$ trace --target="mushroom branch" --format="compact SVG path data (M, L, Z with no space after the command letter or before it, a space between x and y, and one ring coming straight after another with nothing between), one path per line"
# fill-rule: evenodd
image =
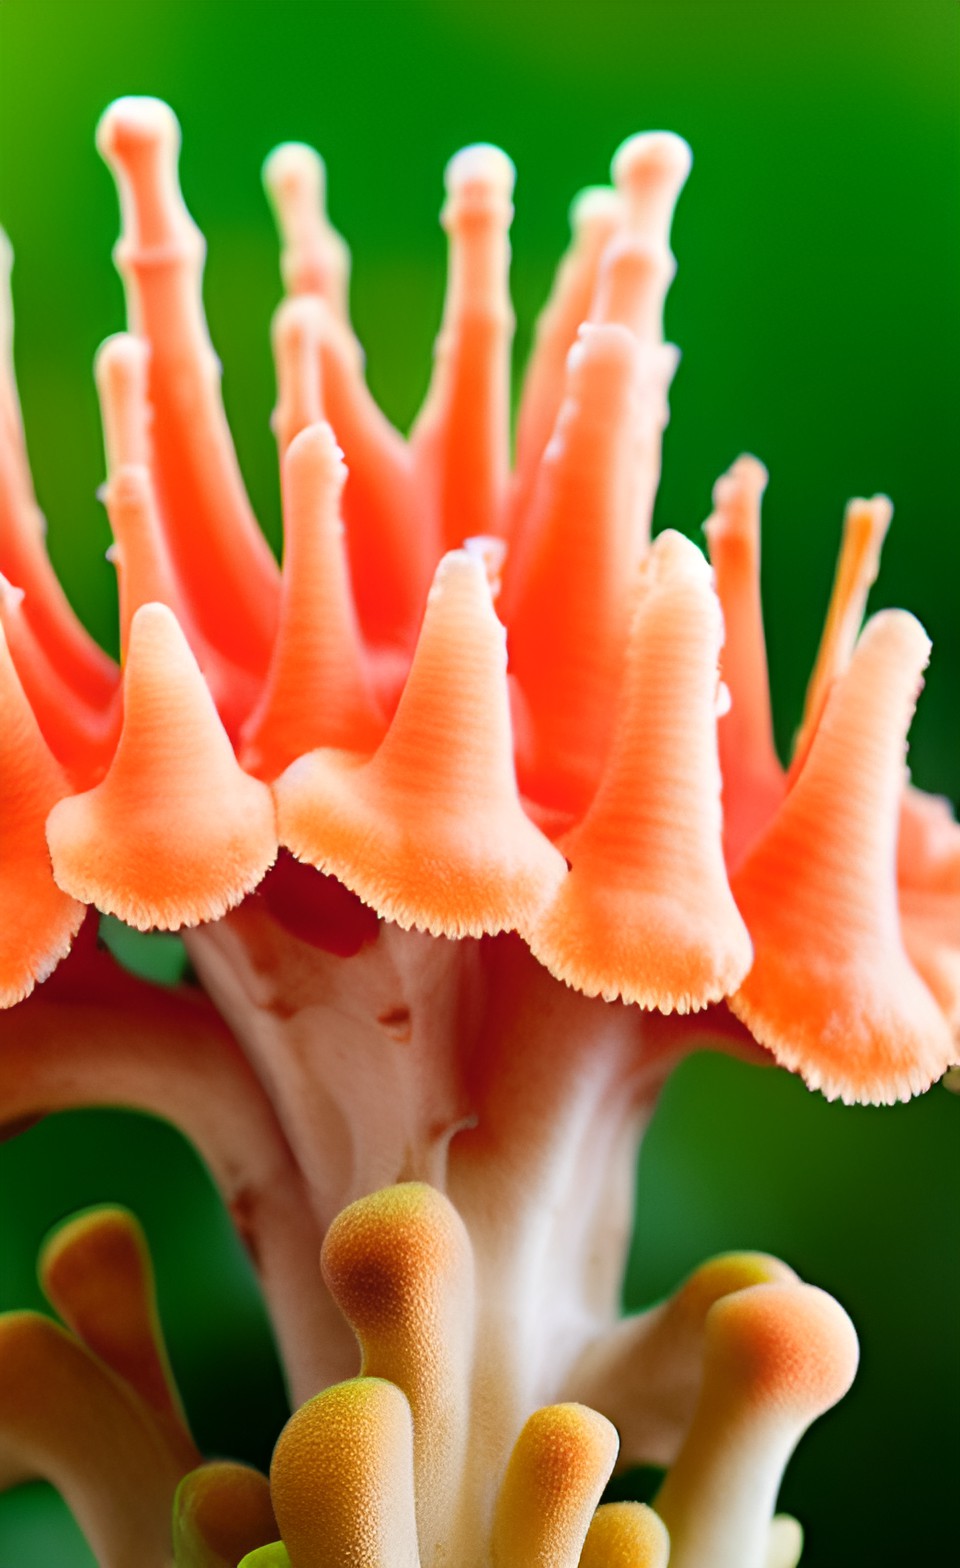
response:
M270 1309L293 1393L307 1393L348 1361L336 1317L326 1310L317 1264L319 1233L304 1194L302 1179L268 1101L247 1062L208 1000L194 988L164 989L125 973L96 942L95 925L88 922L70 957L51 980L17 1010L0 1014L0 1115L9 1130L56 1111L89 1106L115 1106L144 1111L174 1123L194 1145L206 1163L253 1262Z
M267 1476L194 1450L159 1335L144 1244L131 1217L110 1209L77 1219L43 1255L44 1289L65 1326L18 1314L0 1325L0 1461L6 1482L41 1474L62 1489L105 1568L316 1568L321 1565L577 1568L796 1568L801 1527L774 1512L782 1469L808 1424L842 1396L856 1369L856 1337L842 1308L774 1258L741 1252L707 1262L666 1301L624 1324L618 1318L639 1143L670 1070L704 1045L791 1070L831 1099L886 1104L925 1091L960 1057L960 832L947 807L909 782L906 738L931 646L918 620L898 609L863 618L893 506L882 495L849 503L825 628L792 758L781 762L773 740L760 585L762 464L742 455L716 483L705 543L652 526L676 351L663 334L673 208L690 170L689 148L667 132L630 137L613 159L611 184L582 193L571 208L571 239L537 329L511 443L510 159L490 145L463 149L446 168L447 289L429 391L408 440L375 407L348 309L349 253L325 213L325 167L308 146L282 145L263 169L281 240L282 298L273 323L283 554L278 566L255 522L233 449L202 303L203 241L178 188L178 122L158 100L127 97L105 112L96 141L118 184L127 323L96 356L119 604L119 665L78 624L47 557L14 384L10 302L0 296L0 1117L12 1130L65 1105L128 1105L174 1121L205 1157L261 1277L295 1406ZM124 973L96 944L98 913L140 930L181 932L198 982L167 991ZM667 1468L655 1505L601 1501L614 1464Z

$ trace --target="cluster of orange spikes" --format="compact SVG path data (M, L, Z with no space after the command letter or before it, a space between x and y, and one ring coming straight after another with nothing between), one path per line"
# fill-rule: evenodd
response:
M792 765L784 772L772 746L758 589L761 465L744 457L718 485L707 530L713 573L694 544L669 531L650 544L650 522L674 351L661 334L672 207L689 168L686 144L664 133L634 138L616 156L613 188L586 193L573 209L574 238L539 327L518 420L515 471L509 474L511 164L493 147L467 148L447 169L450 279L432 387L408 443L372 404L345 311L347 255L324 215L320 160L303 146L279 148L265 174L284 237L287 290L275 328L285 541L281 574L251 515L226 428L200 300L203 243L178 194L176 120L160 103L129 99L112 106L98 141L119 182L124 223L116 257L127 289L131 333L107 341L97 365L109 470L105 493L120 584L122 674L77 624L50 569L24 458L13 379L5 380L0 435L2 794L0 998L17 1003L66 955L88 903L144 929L213 922L259 886L281 848L338 880L386 919L454 938L517 929L550 972L585 993L680 1013L725 1000L763 1046L830 1095L888 1101L923 1089L954 1060L960 1008L960 835L941 806L905 788L905 735L929 645L911 616L886 612L857 635L890 508L884 499L851 503L826 631Z
M43 1284L68 1328L16 1314L0 1326L0 1482L43 1473L61 1485L105 1564L174 1559L185 1568L308 1568L315 1562L664 1567L681 1568L794 1568L801 1544L793 1521L771 1519L780 1472L805 1425L846 1390L857 1346L843 1310L774 1260L743 1255L707 1263L667 1303L618 1327L614 1318L636 1138L661 1080L697 1032L753 1039L828 1095L885 1102L923 1090L956 1059L960 1008L960 833L945 805L908 785L906 736L929 648L912 616L888 610L860 627L891 510L885 498L850 503L828 620L789 769L773 749L759 585L761 464L742 457L716 487L705 556L688 538L650 529L675 351L662 337L672 212L690 165L686 144L664 133L631 138L615 157L612 186L583 194L524 382L511 472L509 246L513 168L496 148L467 148L447 169L448 288L432 386L408 442L373 405L347 314L348 253L325 216L322 164L305 146L279 148L265 169L284 244L275 338L284 535L282 572L252 518L227 430L200 297L203 244L177 189L177 122L157 101L123 99L104 116L98 142L120 185L129 331L106 342L97 361L120 603L120 668L82 631L51 570L29 475L12 372L10 312L0 311L0 1005L26 1004L24 1030L0 1026L0 1097L12 1121L105 1096L172 1116L204 1151L255 1257L299 1406L278 1445L270 1481L236 1465L200 1465L165 1364L142 1241L126 1215L82 1216L44 1254ZM192 986L159 998L129 975L105 982L88 906L141 928L183 929L213 1007ZM623 1461L671 1465L656 1506L597 1504L618 1450Z

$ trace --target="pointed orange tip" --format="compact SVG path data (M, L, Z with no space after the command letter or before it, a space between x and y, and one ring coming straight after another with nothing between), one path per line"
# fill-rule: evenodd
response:
M798 775L805 762L833 684L847 669L859 633L870 589L878 573L882 546L893 515L892 503L887 496L879 495L870 499L856 498L850 501L845 511L842 540L828 611L815 665L808 686L801 725L796 736L790 767L791 780Z
M823 1290L799 1282L760 1284L724 1297L711 1308L707 1318L707 1357L747 1402L778 1407L808 1421L833 1406L846 1394L855 1377L859 1356L858 1338L851 1320L840 1304Z
M103 783L54 807L46 828L57 884L68 893L139 928L174 929L220 918L257 885L277 854L270 790L241 771L195 660L172 611L160 604L147 604L133 617L124 683L124 725L115 756Z
M889 611L876 615L865 628L846 674L834 684L802 771L775 816L734 877L734 892L754 941L756 962L730 1005L760 1043L829 1098L884 1103L911 1097L937 1079L956 1054L947 1022L904 950L897 907L895 853L904 775L905 736L931 645L918 621L904 612Z
M46 979L68 952L86 913L83 904L66 895L55 883L43 835L47 812L70 791L67 779L45 743L17 675L0 626L0 710L4 718L0 733L0 795L4 801L0 820L0 1008L8 1008L27 998L37 984Z
M274 786L281 842L300 859L333 874L382 916L402 925L456 938L522 927L548 901L565 872L564 859L523 813L517 792L512 756L504 631L494 612L483 562L464 551L453 551L440 562L411 669L390 729L372 759L325 749L295 761Z
M719 766L716 749L717 664L722 627L708 564L697 547L677 533L660 534L647 559L621 699L620 725L597 793L583 821L561 842L572 868L553 902L526 936L533 952L552 973L580 991L664 1011L696 1011L737 989L751 963L751 942L728 885L722 857Z
M381 739L387 724L375 697L353 603L340 514L340 500L347 472L330 425L319 421L299 431L288 446L283 465L285 547L280 624L267 679L258 702L242 727L242 764L262 779L275 780L294 760L323 746L369 755Z

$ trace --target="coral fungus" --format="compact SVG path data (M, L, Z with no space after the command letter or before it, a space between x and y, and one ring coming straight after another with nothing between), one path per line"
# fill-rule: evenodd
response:
M844 1310L775 1259L747 1253L716 1258L644 1316L618 1321L637 1144L668 1072L698 1044L776 1059L832 1098L889 1103L924 1090L956 1060L960 999L960 834L944 806L907 784L905 738L929 651L911 615L887 610L860 627L891 507L883 497L850 503L826 628L790 767L773 749L759 591L761 464L742 456L716 486L705 555L679 532L650 533L675 350L662 338L672 209L690 167L686 144L665 133L632 137L615 156L612 186L584 193L526 373L511 470L509 244L513 167L494 147L468 147L447 168L448 288L430 393L407 442L372 403L346 308L348 253L324 214L322 163L306 146L281 146L264 171L282 237L285 297L274 330L284 535L282 571L261 536L238 476L201 304L202 241L178 194L176 120L154 99L121 99L102 119L98 143L119 184L129 331L106 342L97 361L120 608L119 669L77 623L50 569L25 457L12 374L0 384L0 848L0 1118L11 1125L69 1105L124 1104L169 1117L197 1144L250 1250L270 1308L295 1407L266 1478L232 1461L200 1462L163 1352L143 1238L123 1210L92 1210L55 1235L40 1264L45 1291L66 1326L24 1313L0 1321L0 1477L47 1476L63 1491L105 1568L342 1565L576 1568L791 1568L800 1555L800 1527L774 1512L781 1473L802 1431L850 1385L858 1347ZM116 968L85 906L140 928L182 931L199 983L164 992ZM656 1463L668 1472L653 1506L600 1501L613 1464Z

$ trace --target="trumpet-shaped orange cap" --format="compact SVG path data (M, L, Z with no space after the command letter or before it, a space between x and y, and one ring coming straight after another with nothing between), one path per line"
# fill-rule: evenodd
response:
M0 1006L9 1007L29 995L37 982L45 979L66 955L85 915L84 907L56 886L45 847L44 825L51 807L70 791L67 779L46 745L16 673L4 637L0 631L0 709L4 715L0 731L0 793L4 802L0 820Z
M503 629L494 613L483 562L464 552L453 552L440 564L409 676L390 729L372 760L327 750L300 759L275 784L281 841L299 858L335 875L381 913L404 927L417 926L439 935L464 936L524 927L554 892L566 869L562 857L526 817L520 805L513 768Z
M675 533L660 535L650 554L630 647L620 723L603 779L586 817L562 842L572 867L555 900L528 937L533 951L552 972L586 994L616 997L663 1011L698 1009L734 991L750 966L751 942L728 887L721 846L720 781L716 742L717 665L722 626L707 564L696 547Z
M241 772L206 685L173 614L164 605L144 605L133 618L124 683L124 724L116 755L102 784L60 803L48 818L47 835L59 887L138 928L172 929L218 918L255 887L275 858L276 844L272 803L266 786Z
M734 892L755 943L755 964L731 1004L760 1042L829 1097L884 1101L906 1098L928 1086L954 1058L955 1050L945 1019L905 953L900 929L895 871L897 830L904 777L905 737L930 644L918 622L904 612L883 612L868 623L846 674L833 687L803 768L778 813L734 877Z

